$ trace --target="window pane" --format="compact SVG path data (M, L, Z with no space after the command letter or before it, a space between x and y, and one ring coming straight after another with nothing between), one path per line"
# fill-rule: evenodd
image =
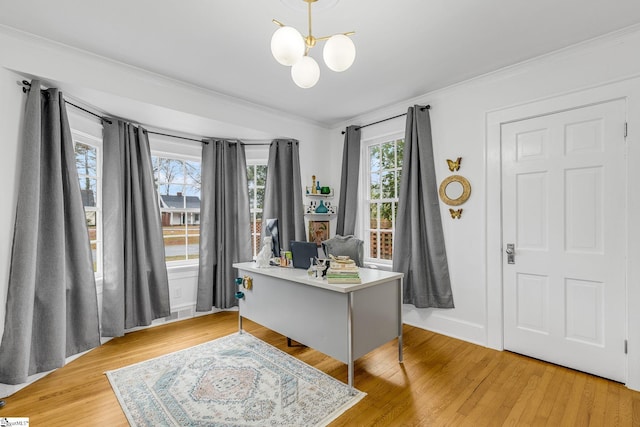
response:
M253 165L248 165L247 168L247 179L250 186L254 184L253 183L255 180L255 166Z
M372 231L368 234L370 234L370 257L373 258L378 258L378 234L379 233Z
M395 168L395 145L394 141L389 141L382 144L380 149L381 153L381 162L383 170L387 170Z
M262 229L262 219L263 215L262 212L258 212L255 214L256 222L256 232L258 236L259 237L260 237Z
M184 166L184 162L180 160L174 159L168 159L166 171L168 175L166 176L168 177L167 181L172 182L176 182L183 183L187 180L185 175L186 173Z
M184 191L183 195L184 199L184 206L188 209L200 209L200 189L197 187L186 185L184 187Z
M163 227L163 232L165 247L165 255L167 261L186 260L186 252L185 248L186 238L186 227L180 224L186 219L182 212L170 212L171 220L174 225L167 226Z
M201 184L201 166L200 162L185 161L185 171L186 175L185 179L185 183L191 185L195 188L200 188Z
M188 259L199 259L199 227L194 228L190 227L188 237L188 246L187 244Z
M370 180L370 197L372 200L379 199L380 197L380 174L378 173L371 173Z
M200 215L201 199L201 163L197 161L189 161L153 156L154 173L159 194L166 258L167 262L198 258L199 254Z
M386 203L381 203L380 208L380 229L391 229L393 225L392 221L393 217L392 207L392 203L388 202L384 202Z
M249 165L247 169L250 210L250 216L252 239L253 256L255 257L261 248L262 210L264 203L265 190L264 187L266 179L267 166L263 164L261 165Z
M255 189L251 189L251 187L248 192L249 202L250 211L253 211L255 208L255 199L254 195L255 193Z
M101 226L99 213L98 186L99 173L100 173L98 161L98 148L75 140L75 164L78 176L82 202L85 209L85 217L92 256L94 273L100 273L101 267L99 250L101 243L98 239L98 231Z
M251 225L252 243L252 247L253 255L257 255L260 250L260 230L261 222L257 219L255 213L251 217Z
M370 147L369 156L370 170L371 172L375 172L380 170L380 149L378 145Z
M265 189L263 188L258 188L256 192L256 196L257 204L256 208L261 209L264 207L264 203Z
M159 184L175 182L184 183L185 181L185 176L183 162L179 160L158 157L154 163L154 172Z
M380 258L386 260L392 260L392 244L393 236L392 232L380 232Z
M93 178L83 177L79 179L80 187L83 206L87 207L96 207L97 195L97 179Z
M397 167L401 167L403 163L404 153L404 139L400 139L396 141L396 156Z
M168 175L166 171L169 166L169 159L164 158L160 157L152 157L152 161L155 179L160 183L164 183L168 182L166 176Z
M390 171L388 172L384 172L382 176L382 193L381 197L387 199L396 197L395 190L395 171Z
M259 186L264 186L266 181L267 167L266 165L256 165L256 184Z
M369 258L381 260L392 260L392 246L393 234L398 206L398 200L402 175L402 164L404 156L404 140L400 138L393 140L386 141L376 145L371 145L368 150L369 174L369 186L368 190L370 203L368 208L370 241L369 242ZM368 224L364 223L365 232Z
M76 143L75 147L76 165L77 170L79 175L90 176L97 176L97 149L81 143Z
M98 268L97 249L97 243L95 242L91 242L91 249L93 264L93 269L94 273L98 272Z
M154 176L156 179L157 181L158 177L158 171L160 167L160 164L162 160L160 157L156 156L152 156L152 163Z
M179 196L178 195L179 193L183 193L184 189L184 185L178 184L180 185L174 184L163 184L159 186L159 191L161 195Z
M95 211L85 211L86 222L89 233L89 238L92 242L93 241L97 239L96 229L97 223L97 212Z
M370 228L373 229L378 229L378 204L376 203L371 203L370 206Z

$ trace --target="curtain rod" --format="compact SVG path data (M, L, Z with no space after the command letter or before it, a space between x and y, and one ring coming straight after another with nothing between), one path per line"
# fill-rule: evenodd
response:
M198 139L174 135L152 131L144 129L147 133L152 134L187 140L209 144L208 140L202 139ZM65 103L70 105L87 113L97 118L110 124L113 122L107 118L89 110L79 106L65 99ZM25 86L31 87L31 83L24 79L21 83L23 84L23 93L26 93L28 90ZM238 141L245 145L270 145L270 142L266 143L246 143L239 140Z
M209 142L203 139L198 139L186 137L157 132L144 129L144 131L150 134L160 135L175 138L192 141L199 142L206 144Z
M88 110L73 103L65 99L65 104L68 104L87 113L96 117L110 124L113 123L108 119L104 117L103 117L98 114ZM28 90L25 86L31 86L31 83L26 80L21 81L24 86L23 86L22 90L25 94Z
M357 131L365 127L381 123L397 118L408 115L406 114L408 113L405 113L390 117L374 122L360 126L357 127ZM428 105L420 107L421 110L430 109L430 105ZM343 136L346 132L347 131L342 131Z
M77 105L65 99L65 103L70 105L85 112L94 116L112 125L112 121L95 113Z

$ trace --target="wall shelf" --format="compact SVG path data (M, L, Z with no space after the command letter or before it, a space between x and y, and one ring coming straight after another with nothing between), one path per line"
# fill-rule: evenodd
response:
M332 188L330 193L326 194L322 194L318 193L314 194L310 193L309 194L305 194L306 197L314 199L319 198L332 198L334 195L333 188Z
M314 220L326 220L335 218L338 215L335 213L306 213L303 215L307 218Z

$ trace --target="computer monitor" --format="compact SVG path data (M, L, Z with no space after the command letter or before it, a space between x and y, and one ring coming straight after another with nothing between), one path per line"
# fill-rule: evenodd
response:
M280 257L280 242L278 228L278 219L266 219L265 222L263 235L264 237L269 236L272 238L272 250L275 257Z

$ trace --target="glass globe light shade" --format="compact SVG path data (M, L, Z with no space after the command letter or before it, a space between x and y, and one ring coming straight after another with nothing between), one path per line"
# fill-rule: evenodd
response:
M327 40L323 49L323 57L326 64L331 70L338 72L346 71L354 62L356 53L355 46L350 37L342 34L338 34L331 37Z
M305 45L303 37L294 27L284 26L274 32L271 41L271 50L274 57L279 63L288 66L295 64L305 54Z
M316 61L312 58L308 56L304 56L291 67L291 74L292 78L296 85L302 88L311 88L318 82L320 74L320 70Z

